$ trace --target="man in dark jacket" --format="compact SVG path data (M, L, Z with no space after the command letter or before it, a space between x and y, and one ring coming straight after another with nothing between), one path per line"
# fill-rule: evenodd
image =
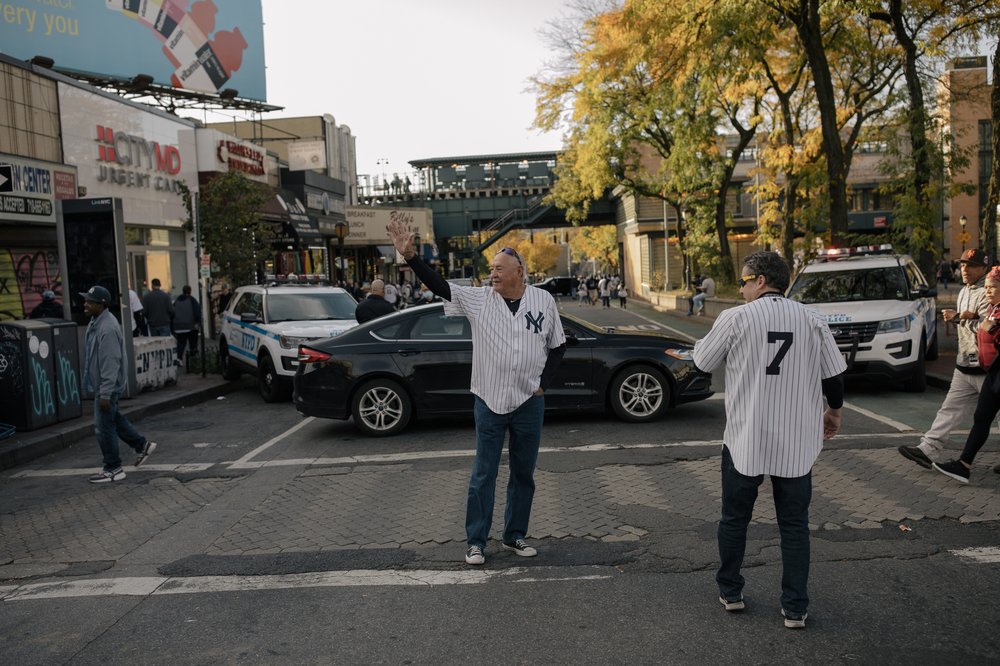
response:
M394 307L384 298L385 286L384 280L376 279L371 282L370 292L367 298L357 305L355 315L358 322L360 324L390 313L394 312Z
M158 278L154 278L151 283L153 289L145 295L142 300L143 309L151 336L170 336L172 323L174 316L174 310L169 295L161 289L161 283Z
M63 306L55 301L55 293L51 290L47 290L42 293L42 302L35 307L31 312L29 316L30 319L47 318L63 318Z
M177 357L174 362L175 365L182 365L186 349L189 343L192 349L197 349L198 333L198 327L201 320L201 310L199 302L191 295L192 290L189 285L184 285L182 293L173 304L174 310L173 330L177 340Z

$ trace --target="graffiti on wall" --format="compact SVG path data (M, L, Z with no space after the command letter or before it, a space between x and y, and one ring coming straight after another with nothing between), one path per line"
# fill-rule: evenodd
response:
M57 301L62 302L62 285L59 273L59 267L57 250L50 248L31 248L27 249L0 249L0 321L25 319L40 302L42 291L51 290L55 292Z

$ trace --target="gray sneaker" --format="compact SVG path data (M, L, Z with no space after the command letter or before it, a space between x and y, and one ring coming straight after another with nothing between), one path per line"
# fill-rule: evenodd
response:
M524 539L518 539L511 543L502 542L503 549L515 552L518 555L524 557L533 557L537 555L537 550L526 543Z
M901 455L927 469L931 469L933 462L918 446L899 446L898 450Z
M805 628L808 615L806 612L799 614L787 612L782 608L781 612L784 619L784 626L787 628L797 629L798 628Z
M482 565L485 563L485 559L482 547L473 545L468 548L465 558L466 563L472 565Z
M147 441L142 450L138 455L135 464L136 467L140 467L155 450L157 446L157 443L152 441L147 440Z
M108 483L125 479L126 475L122 468L119 467L115 470L103 471L88 478L90 483Z
M727 600L724 596L720 595L719 599L720 603L724 606L726 611L733 612L741 611L745 609L745 603L742 594L737 600Z

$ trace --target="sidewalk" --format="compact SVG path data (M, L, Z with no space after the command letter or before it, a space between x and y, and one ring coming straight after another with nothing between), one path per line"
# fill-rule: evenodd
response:
M122 400L120 404L121 413L135 423L147 416L197 404L244 388L241 381L226 381L216 374L209 374L204 378L199 374L180 373L176 384L141 393L137 396ZM78 418L30 431L18 432L11 438L0 440L0 470L10 469L66 447L73 443L94 433L93 400L83 400L83 415Z

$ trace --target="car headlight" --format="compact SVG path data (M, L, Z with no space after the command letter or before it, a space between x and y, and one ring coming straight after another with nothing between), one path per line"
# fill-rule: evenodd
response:
M300 343L310 342L313 338L296 336L288 336L282 335L279 339L279 343L283 349L296 349Z
M910 328L910 319L907 317L880 321L878 326L877 333L909 332Z

